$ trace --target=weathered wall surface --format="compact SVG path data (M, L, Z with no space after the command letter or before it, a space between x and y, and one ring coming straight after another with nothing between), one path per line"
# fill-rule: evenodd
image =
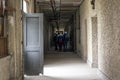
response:
M119 15L120 9L120 0L98 0L97 4L98 6L98 10L97 8L98 12L98 44L99 42L98 46L99 66L99 70L105 75L110 79L108 80L119 80L120 78L120 13Z
M45 52L49 50L49 46L50 38L49 40L50 34L49 33L50 25L49 21L44 15L44 52L47 53Z
M6 31L8 38L8 52L10 55L10 56L0 59L0 80L22 80L23 76L23 71L22 56L23 58L22 53L22 20L21 16L22 18L21 0L7 0L7 4L8 2L7 6L11 8L10 12L9 10L6 17L6 27L7 31L6 29L7 33Z
M89 65L92 66L94 65L93 60L93 51L92 50L94 46L93 47L92 42L93 38L91 37L93 36L92 32L93 34L92 29L92 25L93 27L92 22L92 17L96 16L96 10L93 10L90 2L92 0L84 0L80 7L80 20L81 34L81 51L83 59L88 62Z
M87 23L89 16L88 18L89 14L88 15L89 11L88 8L89 10L88 1L89 0L83 0L85 1L81 4L80 9L80 29L81 33L80 37L81 41L81 55L86 62L87 60L87 56L88 58L87 53L88 55L87 44Z
M28 13L34 13L34 0L25 0L27 3L27 7Z
M74 29L76 29L75 33L76 31L75 36L76 34L76 40L75 38L76 42L75 45L76 43L76 50L77 54L81 56L80 53L81 55L80 50L80 12L81 11L77 10L76 15L76 28Z
M0 80L10 80L10 56L0 59Z
M86 54L87 53L88 64L89 63L92 65L90 66L94 66L94 63L96 63L95 59L97 55L94 55L98 52L98 68L100 71L101 75L104 80L119 80L120 78L120 62L119 64L120 60L120 27L119 22L120 24L120 13L119 15L120 9L120 1L118 0L97 0L95 5L95 10L93 10L91 4L90 5L90 0L84 0L80 8L80 13L81 21L80 19L81 27L81 50L83 54L83 57L86 57ZM86 20L87 27L87 31L85 31L85 22ZM85 38L86 32L87 34L87 38ZM98 18L96 19L92 19L96 17ZM86 52L85 51L85 50L89 50ZM97 22L97 26L96 23L96 21ZM87 47L86 47L86 43L87 45ZM97 47L98 45L98 48L95 48ZM96 51L97 49L99 50L97 51ZM98 42L97 40L98 37ZM87 43L86 42L87 39ZM96 28L95 26L96 25Z
M22 0L14 0L16 1L12 0L13 1L9 0L8 1L8 6L9 6L15 9L15 11L10 11L7 16L7 20L9 21L6 22L8 37L8 51L11 56L11 59L9 65L10 63L10 70L7 70L11 72L8 72L10 76L10 79L8 80L23 80L23 54L22 47L23 49L22 40L23 42L22 36L23 38L22 29ZM29 0L27 1L28 3L28 8L29 6L28 11L29 13L33 13L34 11L34 0ZM5 74L4 74L4 75L8 76ZM7 80L9 79L4 79Z
M97 69L98 65L98 29L97 16L91 18L92 24L92 62L93 60L92 64L93 63L92 67L96 67Z

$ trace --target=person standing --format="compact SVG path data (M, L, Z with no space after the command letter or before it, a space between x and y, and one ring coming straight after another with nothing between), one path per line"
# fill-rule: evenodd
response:
M64 51L68 50L67 49L67 46L69 39L67 32L65 32L63 36L63 41Z
M63 36L64 35L60 34L58 35L58 39L59 51L62 51L63 40Z
M58 37L57 33L55 33L54 38L54 42L55 50L58 50Z

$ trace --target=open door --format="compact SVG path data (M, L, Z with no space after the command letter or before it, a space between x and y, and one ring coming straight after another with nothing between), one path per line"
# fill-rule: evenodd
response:
M33 13L29 14L24 14L24 20L23 18L24 24L24 31L23 29L24 33L24 73L27 75L39 75L40 73L43 74L43 62L44 64L43 59L44 54L43 49L43 14L41 13Z

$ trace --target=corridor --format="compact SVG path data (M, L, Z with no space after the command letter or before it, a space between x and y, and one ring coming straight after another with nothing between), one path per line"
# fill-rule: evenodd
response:
M0 0L0 80L120 80L120 0Z
M97 73L97 69L93 68L95 69L90 68L87 63L82 60L77 54L70 52L49 52L49 55L48 52L45 56L44 72L44 75L43 76L39 75L41 76L25 76L25 79L23 80L102 80L98 77Z

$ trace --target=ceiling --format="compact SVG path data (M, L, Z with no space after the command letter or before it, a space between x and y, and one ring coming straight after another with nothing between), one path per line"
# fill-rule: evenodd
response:
M39 6L42 10L42 11L51 21L55 22L59 20L62 24L62 25L69 21L74 14L75 14L76 10L80 9L79 8L79 6L82 0L36 0L37 6Z

